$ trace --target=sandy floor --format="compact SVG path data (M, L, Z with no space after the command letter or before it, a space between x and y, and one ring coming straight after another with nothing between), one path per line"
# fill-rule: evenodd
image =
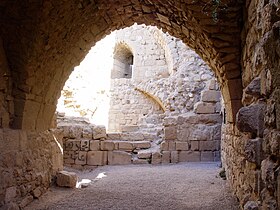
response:
M161 165L157 166L145 165L111 166L107 166L101 167L93 171L78 172L79 179L88 179L92 180L91 184L86 188L75 189L59 188L51 188L49 192L25 208L25 210L47 209L52 210L72 210L117 209L122 209L133 210L137 209L154 210L188 210L186 209L195 210L199 209L208 210L235 210L239 209L235 199L231 195L225 181L219 178L218 174L221 169L217 167L217 163L182 163L174 165Z

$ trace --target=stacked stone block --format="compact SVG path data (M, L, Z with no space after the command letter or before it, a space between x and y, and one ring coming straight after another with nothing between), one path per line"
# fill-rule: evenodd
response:
M161 150L163 154L169 152L170 154L170 162L182 162L189 161L187 162L208 161L218 161L220 158L221 127L221 116L218 114L202 114L198 115L192 114L188 114L188 115L170 118L166 118L164 122L164 132L165 130L164 140L161 144Z

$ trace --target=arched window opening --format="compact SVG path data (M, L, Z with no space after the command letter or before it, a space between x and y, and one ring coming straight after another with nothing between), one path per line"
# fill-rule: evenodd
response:
M120 43L116 45L114 51L114 55L113 68L111 74L111 79L123 78L127 78L128 79L132 78L133 66L134 57L132 52L128 46L124 43Z

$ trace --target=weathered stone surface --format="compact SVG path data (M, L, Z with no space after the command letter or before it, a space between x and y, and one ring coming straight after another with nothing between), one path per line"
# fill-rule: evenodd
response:
M259 207L257 202L255 201L250 201L246 202L246 204L244 206L244 210L259 210Z
M100 145L101 150L108 151L113 151L115 147L115 145L113 141L102 141L101 140Z
M87 152L83 151L80 151L76 153L75 162L76 165L85 165L87 161Z
M134 142L133 145L136 149L147 149L151 147L151 143L148 141L141 141L137 142Z
M210 162L214 161L214 155L212 151L202 151L201 154L201 161L204 162Z
M137 153L137 157L141 159L150 159L152 155L152 153L148 151L142 150L144 151L140 151Z
M161 154L159 152L155 152L153 153L152 154L152 158L151 163L154 164L160 164L161 162Z
M123 151L109 151L108 154L108 164L111 165L122 165L131 164L131 154L128 153Z
M30 195L27 196L20 202L19 207L22 209L23 208L33 201L33 197Z
M119 150L131 151L135 149L135 147L133 143L131 142L119 142Z
M177 142L179 141L175 142L176 146L176 150L180 151L185 150L185 151L189 150L189 143L187 142Z
M7 203L14 200L17 196L17 189L14 185L13 187L10 187L6 189L5 200L6 204Z
M204 90L206 91L202 91L201 94L201 98L203 102L219 102L220 100L220 98L221 96L219 91L211 90Z
M202 151L213 151L218 150L216 141L200 141L199 144L199 150Z
M247 87L246 87L244 91L246 92L244 93L251 95L255 97L260 97L261 95L261 81L260 77L255 78Z
M171 161L170 159L171 163L178 163L179 161L179 152L177 151L171 151Z
M7 203L9 204L5 204L5 205L1 207L1 210L3 209L4 210L20 210L19 206L15 203ZM21 206L25 205L26 206L23 202L23 205Z
M245 156L248 161L255 163L260 166L262 158L263 158L262 145L263 140L261 138L257 138L255 139L251 139L246 142L245 149Z
M180 151L179 154L179 162L199 162L200 160L200 156L201 156L200 152L192 151Z
M100 141L98 140L91 140L90 143L90 150L92 151L96 151L100 150Z
M168 151L168 142L167 141L163 141L160 146L160 149L163 151Z
M58 171L56 178L57 176L56 182L58 186L62 187L66 187L75 188L76 186L77 180L78 180L77 176L74 172L60 171L59 173Z
M215 113L215 105L211 103L203 102L199 102L195 104L194 108L194 112L198 114L211 114Z
M106 130L105 126L94 126L92 129L92 133L93 139L100 139L104 138L105 140L106 136Z
M87 154L87 165L95 166L99 166L106 165L108 161L107 160L108 152L106 151L89 151Z
M176 140L177 138L177 128L174 126L168 126L170 127L165 127L164 130L164 136L165 140Z
M240 131L245 132L249 132L253 133L253 134L261 137L263 136L264 126L264 112L265 106L262 104L254 104L256 105L251 105L247 107L243 107L238 111L237 118L237 126Z
M171 162L171 152L169 151L164 151L162 152L161 163L166 164Z

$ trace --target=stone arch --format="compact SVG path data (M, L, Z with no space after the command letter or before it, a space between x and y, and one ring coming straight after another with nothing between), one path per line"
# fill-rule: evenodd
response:
M117 43L114 49L114 54L113 58L114 58L113 64L113 68L111 74L111 79L122 78L132 78L133 68L134 59L134 55L132 49L125 43Z
M22 27L18 29L18 33L14 33L12 22L1 23L2 28L7 30L1 32L9 61L13 73L12 77L14 81L13 93L15 108L14 115L10 116L14 128L42 130L49 128L60 92L66 80L74 66L78 65L90 48L99 40L111 31L130 26L134 23L150 25L155 25L164 31L180 39L198 53L214 71L222 90L228 115L228 122L234 122L235 114L241 105L242 86L240 60L240 41L241 1L222 1L217 5L210 5L216 3L211 1L166 1L157 2L143 1L117 1L111 0L85 1L63 3L56 1L51 1L35 4L31 7L26 6L27 2L22 2L17 9L23 13L32 15L18 18L15 12L3 13L9 16L5 18L15 19ZM16 6L12 3L7 5L6 10L14 11ZM211 8L216 8L217 19L211 16Z

